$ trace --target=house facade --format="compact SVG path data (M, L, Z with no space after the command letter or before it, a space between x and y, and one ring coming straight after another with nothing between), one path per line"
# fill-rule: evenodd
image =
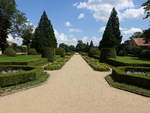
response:
M148 42L146 42L145 38L134 38L130 41L132 42L132 46L136 46L146 48L150 48L150 41Z

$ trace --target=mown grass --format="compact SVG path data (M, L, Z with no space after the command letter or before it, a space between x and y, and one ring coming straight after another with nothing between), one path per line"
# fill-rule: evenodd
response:
M42 59L40 55L21 55L14 57L10 57L1 55L0 58L0 63L3 62L27 62L36 61Z
M144 96L149 97L150 97L150 90L139 87L132 85L127 84L118 82L112 79L111 75L106 76L105 78L109 85L115 88L116 88L127 91L133 93Z
M137 57L121 56L117 56L116 58L110 58L110 59L115 61L131 64L129 63L134 64L150 64L150 60L141 59Z
M61 69L70 58L71 58L73 54L69 55L64 56L66 57L61 57L57 55L55 59L56 59L54 62L50 63L46 66L43 68L46 70L57 70Z
M37 86L41 84L46 81L49 77L49 74L44 72L43 73L38 79L37 79L33 81L28 82L14 86L4 87L6 88L0 88L0 96L8 95L9 94L16 92L20 90L24 90L29 88Z
M99 71L110 71L110 70L109 66L103 63L100 63L99 60L91 57L85 56L87 55L82 55L82 56L84 59L94 70Z

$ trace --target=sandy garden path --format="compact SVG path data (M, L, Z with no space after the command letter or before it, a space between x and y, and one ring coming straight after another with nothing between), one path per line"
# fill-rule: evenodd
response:
M92 70L88 65L81 57L80 55L74 55L72 58L61 70L57 71L49 72L51 76L48 81L43 85L38 87L23 91L17 93L2 97L0 97L0 113L150 113L150 99L145 97L130 93L110 87L103 78L110 72L97 72Z

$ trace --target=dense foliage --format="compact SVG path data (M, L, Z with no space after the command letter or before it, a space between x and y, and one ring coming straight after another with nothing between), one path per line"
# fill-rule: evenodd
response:
M104 48L102 49L101 50L100 61L103 62L110 58L115 58L116 56L116 49L114 48Z
M85 43L84 44L82 40L79 40L76 47L76 51L79 52L86 52L86 47L87 47Z
M92 57L99 58L100 54L100 52L99 48L93 47L91 47L88 52L88 56Z
M65 57L65 50L62 48L56 48L56 55L60 55L61 57Z

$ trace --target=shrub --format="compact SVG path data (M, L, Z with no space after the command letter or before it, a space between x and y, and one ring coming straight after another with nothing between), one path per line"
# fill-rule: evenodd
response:
M116 58L116 49L114 48L102 48L101 50L100 61L103 62L108 60L106 59L112 58Z
M9 86L16 85L24 83L35 80L41 75L43 71L42 68L27 67L21 66L22 69L23 67L23 69L28 69L26 70L28 71L17 72L15 73L5 74L0 74L0 87L5 87ZM20 68L21 67L20 66L11 66L7 67L9 66L5 67L7 66L3 67L1 65L1 68L8 68L6 69L11 68ZM30 69L32 70L28 70L29 69Z
M128 68L129 69L131 70L131 68L133 72L133 70L135 71L139 70L143 71L147 70L147 71L149 70L150 72L150 68L148 67L133 67L129 66L131 67L121 67L113 68L113 70L112 75L111 75L114 80L119 82L128 84L133 85L140 87L141 87L145 88L150 89L150 77L146 74L128 74L125 72Z
M37 55L38 54L36 50L33 48L32 48L28 50L28 55Z
M150 50L143 50L140 55L139 57L141 58L150 59Z
M53 62L55 59L55 49L54 48L50 48L48 59L49 62Z
M99 57L100 55L100 50L97 48L92 47L89 49L88 56L91 57Z
M7 48L4 52L4 55L12 57L15 57L16 55L16 51L11 48Z
M55 58L55 49L54 48L50 48L46 47L43 51L42 53L42 57L47 58L48 58L49 63L50 62L53 62Z
M57 48L56 51L56 55L60 55L61 57L65 57L65 50L62 48Z

